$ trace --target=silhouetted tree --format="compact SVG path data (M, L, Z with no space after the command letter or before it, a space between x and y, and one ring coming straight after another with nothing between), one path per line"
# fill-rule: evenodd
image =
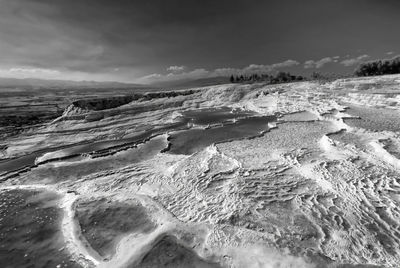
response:
M400 73L400 57L398 57L388 60L383 60L385 61L380 60L369 62L364 63L360 64L356 70L355 71L355 75L358 76L368 76L379 75L392 74L396 74Z
M283 83L297 81L303 81L305 78L301 76L292 75L289 73L284 72L280 72L275 75L275 76L267 74L243 74L239 76L237 74L234 78L233 74L230 78L231 83L253 82L258 82L262 81L267 83L270 84Z

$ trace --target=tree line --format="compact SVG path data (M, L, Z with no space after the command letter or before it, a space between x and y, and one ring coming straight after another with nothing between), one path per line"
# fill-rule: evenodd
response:
M400 57L396 57L396 58L385 60L380 60L372 61L360 64L360 65L355 71L355 75L358 76L370 76L379 75L392 74L396 74L400 73Z
M255 82L266 82L270 84L285 83L289 82L302 81L306 79L302 76L291 75L289 72L279 72L275 75L267 74L249 74L235 75L231 75L230 80L231 83Z

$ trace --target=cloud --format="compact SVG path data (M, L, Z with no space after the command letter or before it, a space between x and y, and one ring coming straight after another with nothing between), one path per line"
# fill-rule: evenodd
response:
M329 63L334 62L334 59L330 57L326 57L317 61L311 60L307 60L309 61L304 62L304 68L308 69L312 68L316 68L317 69L321 68L325 65Z
M394 52L392 51L390 51L385 54L390 55L394 54Z
M293 60L286 60L286 61L269 65L265 65L251 64L248 66L242 69L238 69L239 73L245 73L264 72L272 72L278 69L282 68L286 68L295 66L301 64L297 61Z
M175 66L170 66L165 70L175 72L183 71L185 68L185 66L179 66L173 65Z
M4 77L21 79L26 78L49 79L63 80L80 81L84 80L97 81L112 81L135 82L131 80L123 80L123 77L118 75L114 69L107 72L101 73L90 73L78 71L73 71L66 69L61 69L59 70L55 69L39 68L32 66L16 66L12 67L0 67L0 77ZM126 72L133 73L135 70L129 70L119 69L119 72L125 73Z
M335 63L339 62L340 56L336 56L332 57L326 57L319 60L309 60L304 62L304 68L307 69L313 69L311 68L319 69L330 63ZM341 64L347 67L355 65L357 65L362 62L363 62L368 58L371 56L367 55L363 55L353 58L348 58L351 56L347 55L345 56L349 59L347 59L340 61L340 65Z
M301 64L297 61L293 60L290 59L285 61L284 62L272 64L271 67L274 69L289 67L295 66Z
M147 75L140 78L140 79L144 81L151 80L149 81L153 80L156 80L162 77L163 77L163 75L156 73L152 73L154 74Z
M61 76L61 72L57 70L53 69L49 69L32 67L13 67L9 68L0 68L0 76L2 77L19 78L29 78L50 79L59 79Z
M269 65L255 64L251 64L243 68L221 68L215 69L212 73L216 76L238 74L264 73L274 72L275 71L281 68L287 68L295 66L301 64L297 61L293 60L286 60L286 61Z
M206 77L211 73L203 68L199 68L188 72L184 72L178 73L171 72L167 74L162 74L156 73L141 77L136 82L148 84L149 83L161 82L178 80L195 79Z
M43 74L52 75L56 75L60 73L58 70L47 69L39 68L10 68L9 71L11 73L18 73L23 75L28 74Z
M341 61L340 63L345 66L348 67L352 66L357 65L363 62L371 56L365 54L360 56L359 56L355 58L352 58Z
M243 68L230 68L232 67L219 68L212 70L207 70L203 68L199 68L192 71L186 72L177 72L177 70L183 70L179 67L186 67L182 66L170 66L167 70L172 72L165 74L161 74L157 73L141 77L138 80L139 83L151 83L165 81L169 81L185 79L196 79L209 77L226 76L241 74L266 73L277 71L278 69L291 67L301 64L297 61L290 59L282 62L269 65L257 64L251 64Z
M334 63L335 63L339 62L340 56L336 56L332 57Z

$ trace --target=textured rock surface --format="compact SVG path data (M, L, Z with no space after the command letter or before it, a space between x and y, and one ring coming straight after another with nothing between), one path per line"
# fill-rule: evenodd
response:
M351 267L397 267L400 262L400 125L399 120L400 80L399 75L339 80L323 84L308 82L274 85L220 85L191 90L181 94L149 95L127 102L122 98L108 102L91 100L69 106L60 118L48 123L31 126L17 135L8 136L0 143L4 160L0 162L0 189L50 189L58 194L58 207L65 215L60 224L65 248L75 265L87 267ZM236 126L240 129L240 121L233 111L244 110L241 114L263 123L256 135L252 135L253 125L246 125L248 136L230 137ZM203 142L196 135L218 131L218 143ZM179 144L184 149L173 152L180 132L186 133ZM23 160L27 155L36 159L34 166ZM11 197L3 201L3 206L10 207ZM10 220L10 215L4 214L2 220ZM224 140L223 129L230 131ZM14 156L13 169L9 163Z

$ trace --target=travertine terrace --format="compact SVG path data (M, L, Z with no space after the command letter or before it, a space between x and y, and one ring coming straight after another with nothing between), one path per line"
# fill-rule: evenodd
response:
M18 249L25 258L38 258L45 263L42 251L57 252L58 267L378 267L396 268L400 262L400 115L400 75L343 79L325 83L305 82L272 85L254 84L230 84L167 92L95 98L71 102L57 118L24 128L21 132L5 135L1 141L0 183L0 238L9 237L6 248L0 248L0 255ZM25 221L24 213L39 213L40 220L51 212L49 223L57 240L28 250L10 236L27 230L9 230L10 219ZM19 202L9 196L16 194L21 195ZM43 232L49 229L43 224L38 227ZM29 211L32 206L39 206L38 211ZM18 202L29 204L23 209ZM42 200L49 200L47 209ZM199 135L208 139L198 141Z

